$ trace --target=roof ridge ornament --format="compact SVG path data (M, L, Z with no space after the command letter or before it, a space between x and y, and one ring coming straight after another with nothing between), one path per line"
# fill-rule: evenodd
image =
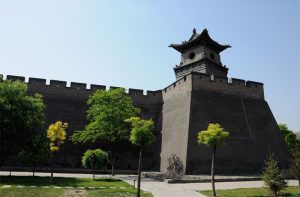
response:
M193 34L197 34L196 30L197 29L193 28Z

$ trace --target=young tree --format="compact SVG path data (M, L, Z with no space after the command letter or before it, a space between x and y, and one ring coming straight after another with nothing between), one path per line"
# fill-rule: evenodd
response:
M283 170L280 169L278 165L278 162L274 159L273 154L270 154L269 158L265 161L265 167L263 173L263 177L262 177L265 184L273 195L277 196L279 191L280 191L287 187L287 183L285 180L285 178Z
M2 166L7 158L12 152L16 152L20 151L20 148L29 143L32 137L37 133L43 131L44 121L44 115L43 111L45 107L43 103L42 96L38 94L34 94L33 96L26 95L27 89L27 84L17 81L13 82L9 80L5 80L0 83L0 167Z
M198 134L198 142L199 144L203 144L213 148L212 160L211 173L211 180L212 184L213 196L216 196L215 186L214 175L214 171L216 152L216 148L221 146L224 145L224 139L228 137L229 136L229 132L225 131L221 126L221 125L217 123L215 124L209 124L207 130L201 131Z
M293 177L298 179L298 183L300 187L300 153L298 152L296 153L295 154L294 152L293 157L291 161L290 170L290 175Z
M131 123L132 127L131 133L130 136L130 142L135 145L139 146L140 152L139 150L139 155L138 174L137 195L137 197L140 197L140 193L141 175L141 166L142 152L143 148L153 142L155 138L155 136L153 133L154 128L154 124L152 120L144 120L137 117L130 117L132 118L126 120L126 122Z
M94 150L87 150L84 154L82 158L82 164L85 168L89 168L92 169L93 177L94 180L95 178L95 169L100 169L106 166L108 154L104 151L100 149L96 149Z
M33 167L33 176L35 175L35 171L37 162L39 162L45 160L50 156L50 152L48 148L48 141L46 135L42 133L43 134L38 134L33 137L30 142L30 143L27 144L19 154L20 159L25 163L28 163L32 165Z
M88 104L89 108L87 112L87 118L89 122L84 131L76 131L73 135L71 140L75 143L79 142L83 143L88 142L104 141L108 143L110 147L110 160L112 168L111 174L114 175L115 165L115 147L117 143L121 140L127 140L129 137L129 129L124 120L137 115L140 111L139 109L133 106L131 98L126 94L124 88L120 88L116 89L111 89L107 91L103 90L99 90L94 93L88 100Z
M280 130L283 135L283 136L288 147L290 153L292 154L296 152L300 152L300 140L298 139L297 138L296 134L293 133L292 130L289 130L287 125L285 124L278 124Z
M67 123L63 123L60 121L55 122L57 123L51 124L50 124L47 132L47 136L50 141L51 160L51 172L50 183L52 183L53 175L53 161L54 153L59 151L60 149L60 145L63 144L67 134L66 135L66 130L68 126L68 124Z

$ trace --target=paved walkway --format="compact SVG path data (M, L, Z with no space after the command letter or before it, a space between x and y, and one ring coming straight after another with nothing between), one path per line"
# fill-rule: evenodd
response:
M164 182L144 181L141 183L142 190L151 192L155 197L198 197L205 196L195 191L199 191L210 190L211 188L211 183L196 183L174 184L169 184ZM248 188L257 188L262 187L264 186L263 181L245 181L243 182L217 182L215 186L216 186L216 189L227 189ZM298 185L298 181L294 180L290 180L292 181L289 181L289 186L296 186ZM126 181L131 184L132 184L132 181Z
M205 196L195 191L211 190L211 183L198 183L170 184L163 182L158 182L150 180L144 179L142 182L141 186L144 191L148 191L152 193L156 197L198 197ZM254 188L263 187L263 181L245 181L241 182L216 182L216 189L226 189L247 188ZM133 179L137 176L131 175L117 175L112 177L111 175L97 175L96 178L118 178L123 180L127 182L133 186ZM88 174L75 174L55 173L54 176L57 177L66 177L87 178L92 178L92 175ZM29 172L12 172L12 175L19 176L30 176L33 174ZM288 182L290 186L297 186L299 181L292 180ZM35 176L50 176L50 173L36 173ZM5 171L0 171L0 175L9 175L9 172Z

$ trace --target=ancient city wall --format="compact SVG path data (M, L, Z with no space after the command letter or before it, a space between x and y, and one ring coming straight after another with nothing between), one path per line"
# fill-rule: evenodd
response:
M190 107L191 99L192 83L192 79L190 75L189 75L174 83L169 86L163 90L163 99L164 101L162 113L163 114L162 129L162 135L161 158L161 164L160 168L164 173L168 167L168 158L174 154L179 157L185 167L186 163L187 152L188 134L189 123Z
M87 84L83 83L71 82L69 88L66 81L51 80L48 86L45 79L33 78L29 78L26 82L28 85L28 93L30 94L39 93L43 95L44 102L46 106L45 112L46 118L46 126L56 121L60 120L69 123L68 136L70 136L77 130L83 130L87 123L86 116L87 105L86 103L89 96L94 92L99 89L103 90L116 88L118 87L108 87L101 85L90 84L90 88L87 88ZM143 90L128 88L128 95L132 98L134 105L140 107L142 110L142 116L145 118L152 118L155 122L155 133L157 137L156 141L147 148L144 154L145 159L143 162L144 169L153 170L159 170L160 161L161 133L161 115L162 95L160 90L156 91L146 91L145 95ZM55 160L58 167L81 167L81 159L82 153L91 146L79 144L75 145L68 140L62 147L62 151L60 152ZM128 170L135 170L137 166L138 152L137 148L127 142L122 142L119 148L121 150L117 160L121 161L116 163L117 169ZM25 83L25 77L8 75L6 78L10 80L19 80ZM11 159L12 164L15 165L17 158L15 157ZM99 147L102 143L93 147ZM18 162L17 165L21 165Z
M154 91L147 91L145 95L143 90L129 88L128 93L134 104L142 109L142 117L151 118L155 121L155 133L157 140L147 148L144 155L143 166L144 170L159 171L165 172L168 166L168 158L173 154L177 155L183 163L187 174L198 174L209 173L210 167L211 152L209 148L197 145L197 133L207 128L208 124L216 122L221 124L230 134L225 146L217 150L217 173L259 173L269 150L273 152L282 165L287 165L288 154L286 146L280 133L275 119L267 103L264 99L263 84L258 82L224 78L198 73L191 73L162 90ZM45 79L29 78L28 82L28 94L38 93L43 94L46 107L46 126L60 119L69 123L68 135L72 135L75 130L82 130L87 123L86 118L87 107L86 102L90 94L99 89L103 90L117 88L100 85L92 85L88 89L86 84L71 82L69 88L66 81L51 80L48 86ZM61 167L67 167L76 168L81 167L80 158L85 150L92 147L85 145L75 145L68 141L62 146L63 150L56 159L56 166ZM138 149L127 142L122 142L118 148L121 153L117 159L117 168L125 170L137 170ZM7 76L7 79L25 81L25 77ZM12 158L9 162L12 166L16 164L16 158ZM99 142L95 147L103 145Z
M275 156L279 160L281 165L286 167L288 164L288 153L286 145L277 125L276 121L266 101L260 99L249 97L243 97L231 94L225 94L208 91L198 90L192 91L189 136L187 159L187 174L210 174L211 152L211 148L197 144L197 135L199 131L206 130L209 123L218 123L222 125L224 129L230 133L229 138L225 140L225 146L217 149L216 172L226 174L260 173L264 165L264 161L267 157L270 150Z

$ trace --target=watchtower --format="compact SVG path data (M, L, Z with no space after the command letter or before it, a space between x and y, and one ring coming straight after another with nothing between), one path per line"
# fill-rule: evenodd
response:
M228 69L225 65L224 67L221 62L220 53L224 50L231 47L230 45L222 45L212 39L209 35L207 29L204 29L201 34L197 34L196 29L193 29L193 33L188 41L183 41L182 44L172 44L169 46L181 53L181 61L179 65L177 65L173 68L176 76L176 81L192 72L197 72L217 76L223 77L227 77Z
M227 76L228 68L222 65L220 57L220 53L224 50L230 47L230 45L222 45L211 39L206 28L199 35L194 28L192 37L181 44L171 44L170 46L181 53L181 60L180 65L175 67L176 82L163 89L162 93L163 101L162 111L161 148L161 161L160 170L165 173L169 166L169 159L172 155L176 155L182 162L186 174L206 174L210 172L211 152L209 148L203 145L198 145L197 140L198 132L206 129L209 123L219 123L230 133L230 137L225 141L225 146L218 150L218 156L216 160L218 167L216 170L217 173L227 174L248 173L248 174L260 172L264 165L264 161L272 151L282 166L288 166L288 153L286 145L277 125L276 121L264 97L264 90L263 83L234 78L228 79Z

